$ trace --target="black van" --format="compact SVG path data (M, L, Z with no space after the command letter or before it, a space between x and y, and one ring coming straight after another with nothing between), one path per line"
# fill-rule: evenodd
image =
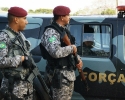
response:
M76 69L76 78L73 96L72 95L72 100L125 100L125 47L125 15L124 11L120 10L117 16L102 16L98 15L90 16L71 16L71 18L70 23L68 27L71 32L71 34L75 36L76 40L76 45L78 48L78 54L80 55L83 62L84 63L83 70L89 85L90 89L89 91L86 91L86 89L80 78L78 71ZM41 53L39 46L40 41L43 30L45 26L49 25L52 17L38 16L28 16L27 18L29 22L24 31L24 34L29 41L32 43L31 50L34 60L42 74L44 74L46 63L46 61L42 58ZM86 52L82 46L83 46L83 42L85 42L85 35L90 33L84 31L86 25L92 28L93 28L93 37L92 41L94 42L93 46L87 54L84 52ZM7 19L5 15L0 15L0 30L1 30L5 27L7 23ZM95 52L93 56L91 52Z

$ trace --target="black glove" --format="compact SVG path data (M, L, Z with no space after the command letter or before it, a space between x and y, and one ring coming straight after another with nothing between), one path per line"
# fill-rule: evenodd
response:
M25 56L25 59L22 63L23 67L26 68L32 68L33 64L32 63L32 58L28 56Z

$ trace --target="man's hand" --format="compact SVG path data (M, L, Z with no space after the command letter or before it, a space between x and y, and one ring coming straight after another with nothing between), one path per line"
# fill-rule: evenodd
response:
M25 56L21 56L22 62L25 60Z
M74 55L77 51L77 47L74 45L72 45L73 49L73 53Z
M81 61L80 59L78 64L76 64L76 66L78 69L82 69L83 64L82 59Z
M28 68L32 68L32 60L29 56L25 56L24 59L24 61L22 63L23 67Z

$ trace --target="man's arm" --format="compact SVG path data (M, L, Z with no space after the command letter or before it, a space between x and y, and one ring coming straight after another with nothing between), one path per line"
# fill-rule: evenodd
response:
M51 28L50 28L46 29L46 30L44 34L41 39L42 41L42 43L43 45L52 57L57 58L65 57L74 52L74 51L73 47L74 49L73 45L65 46L66 47L61 47L60 36L60 34L58 32Z
M3 32L1 32L0 35L0 68L14 67L16 67L21 63L23 58L19 55L17 55L14 57L7 57L8 52L8 48L9 38L7 34Z
M83 67L82 59L81 61L79 54L78 56L76 52L72 55L74 55L75 63L76 61L76 66L78 69L79 73L81 77L81 79L85 85L88 92L89 89L87 81L82 70L82 65ZM64 38L63 36L63 41L66 43L64 44L71 45L71 43L67 35L65 34Z

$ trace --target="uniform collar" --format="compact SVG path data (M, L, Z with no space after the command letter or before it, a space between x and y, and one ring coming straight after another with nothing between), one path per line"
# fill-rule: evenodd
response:
M63 26L56 22L52 22L55 23L61 28L66 29L68 27L64 26Z
M8 26L10 25L6 25L6 29L7 29L16 34L20 34L20 32L17 32L10 27Z

